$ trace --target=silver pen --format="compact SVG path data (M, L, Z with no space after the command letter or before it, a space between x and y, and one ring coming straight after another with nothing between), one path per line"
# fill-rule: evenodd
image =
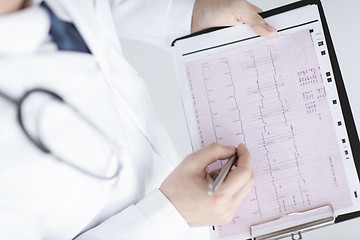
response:
M222 183L226 178L233 165L235 164L238 158L237 154L236 153L230 157L224 167L214 176L214 180L208 184L208 194L211 195L219 188Z

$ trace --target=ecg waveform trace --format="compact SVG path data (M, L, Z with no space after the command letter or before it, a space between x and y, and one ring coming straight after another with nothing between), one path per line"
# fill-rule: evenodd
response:
M304 30L257 43L207 55L185 62L196 117L199 137L202 147L214 142L229 145L245 144L251 153L256 185L248 197L244 200L232 222L224 226L218 226L219 237L224 238L248 232L251 225L293 212L298 212L324 204L331 204L336 209L351 205L347 184L328 103L318 61L309 30ZM209 170L221 167L223 161L219 161L209 166Z

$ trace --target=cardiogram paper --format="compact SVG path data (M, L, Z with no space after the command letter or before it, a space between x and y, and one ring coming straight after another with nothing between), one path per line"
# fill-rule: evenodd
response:
M270 17L267 21L280 30L277 36L269 39L256 37L247 26L227 29L183 40L175 45L175 58L190 136L194 150L215 142L227 145L237 145L243 142L250 151L256 183L254 189L242 203L233 220L227 225L214 227L218 239L241 239L250 237L250 226L296 212L301 212L326 205L331 205L336 215L358 210L360 205L357 195L359 188L358 179L345 126L325 38L316 6L310 6L290 12L285 12L280 16ZM208 170L219 168L223 163L219 161L210 166Z
M333 124L327 101L324 85L310 32L306 29L301 31L262 42L215 54L185 63L195 111L201 145L205 146L215 141L227 145L245 144L251 153L256 182L256 186L240 207L237 215L230 224L218 228L220 238L248 232L251 225L265 219L272 219L288 213L304 210L330 202L334 208L343 208L352 205ZM219 163L212 167L219 167Z

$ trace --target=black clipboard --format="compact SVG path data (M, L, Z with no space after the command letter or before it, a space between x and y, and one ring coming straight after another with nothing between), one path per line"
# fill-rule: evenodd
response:
M347 95L342 76L332 40L322 5L320 0L303 0L267 11L260 13L261 16L265 19L272 16L306 6L311 5L316 5L318 9L327 46L327 48L333 72L342 112L344 119L352 153L357 174L360 182L360 144L354 120ZM215 31L229 27L225 26L223 27L216 27L200 31L177 39L173 41L171 46L173 47L177 41ZM339 215L334 218L334 222L337 223L356 218L360 216L360 211L356 211L350 213ZM288 29L278 29L278 32L284 31ZM360 193L354 192L355 196ZM261 37L259 36L255 36L252 38Z

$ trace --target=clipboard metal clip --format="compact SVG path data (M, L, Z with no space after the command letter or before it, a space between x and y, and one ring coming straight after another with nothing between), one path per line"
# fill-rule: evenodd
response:
M336 217L333 209L331 205L326 205L300 212L290 213L275 219L252 225L250 229L251 240L274 240L286 238L291 237L292 240L298 240L302 239L302 233L312 230L330 225L335 223L335 219Z

